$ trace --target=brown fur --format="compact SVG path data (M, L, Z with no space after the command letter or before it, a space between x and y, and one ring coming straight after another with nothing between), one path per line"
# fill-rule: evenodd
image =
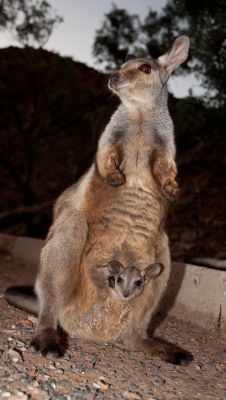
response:
M162 346L162 351L156 351L147 338L147 329L151 318L166 288L170 271L170 255L167 235L164 230L164 223L167 213L168 204L154 175L156 175L167 192L169 183L175 178L175 164L171 162L163 152L156 156L156 174L151 173L151 162L156 152L157 146L146 125L156 114L156 104L148 102L144 97L146 92L141 91L147 77L140 75L138 79L131 67L126 68L127 79L135 80L136 84L126 91L125 101L133 99L125 106L121 119L120 108L117 115L120 129L116 125L111 143L107 142L105 133L101 136L95 162L78 183L67 190L59 197L54 210L54 220L48 234L46 244L41 255L41 264L36 283L36 290L39 301L39 322L37 328L37 335L34 342L36 348L45 352L51 349L51 335L53 339L53 348L59 347L59 354L62 348L57 330L58 323L68 335L102 343L112 341L131 344L154 355L173 361L173 357L166 347ZM142 273L149 264L158 263L165 265L162 273L145 286L141 295L125 302L111 294L100 291L93 281L92 276L93 269L116 259L124 265L135 265ZM118 185L119 179L114 177L110 185L106 185L106 177L122 172L124 179L123 185ZM176 45L173 54L178 49Z
M155 178L159 184L166 199L172 201L177 198L179 191L176 179L177 173L177 168L173 156L164 147L164 143L160 140L154 144L155 146L150 167ZM110 144L103 149L97 155L97 163L99 171L102 177L105 177L108 184L114 186L118 186L125 183L125 174L123 174L124 167L123 164L123 155L127 153L124 142L122 139L122 135L115 135L115 140L114 144ZM135 86L136 93L139 97L139 87L142 86L141 95L144 88L153 83L154 85L153 74L147 75L143 73L139 72L139 67L145 62L142 58L129 63L124 64L117 72L118 79L124 83L122 84L129 84L134 88ZM145 110L141 111L138 109L131 114L130 117L133 123L137 123L137 125L142 125L145 121L149 121L150 117L150 110ZM157 63L153 61L149 61L150 67L156 71L160 69ZM114 91L115 87L111 85L111 80L109 86ZM134 89L131 88L131 97L133 94Z

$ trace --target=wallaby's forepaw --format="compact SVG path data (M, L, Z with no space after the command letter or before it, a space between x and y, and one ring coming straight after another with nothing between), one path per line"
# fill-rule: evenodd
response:
M116 172L116 173L109 174L106 178L106 181L108 185L115 187L122 185L125 183L125 179L124 175L120 172Z
M43 356L45 356L49 353L56 357L62 357L65 353L68 347L68 343L67 336L65 333L63 334L56 331L53 329L49 328L44 330L41 333L37 334L31 342L31 346L33 346L34 347L36 351L40 351Z
M180 190L176 181L174 180L168 180L163 184L162 188L162 192L164 196L168 201L172 202L176 200L179 194Z

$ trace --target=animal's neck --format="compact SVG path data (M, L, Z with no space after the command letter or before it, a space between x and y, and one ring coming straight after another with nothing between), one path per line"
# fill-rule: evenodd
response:
M123 114L126 120L132 123L132 124L140 126L144 124L148 125L152 123L156 119L163 119L167 114L168 115L167 93L165 90L160 93L158 97L145 103L135 103L124 101L120 106L120 110Z

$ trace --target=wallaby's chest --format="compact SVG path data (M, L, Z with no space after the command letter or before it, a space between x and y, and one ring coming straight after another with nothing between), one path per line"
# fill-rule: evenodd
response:
M121 144L122 150L123 155L122 168L125 174L140 174L149 168L150 162L151 153L154 147L154 141L151 131L144 128L135 127L129 129L125 135Z

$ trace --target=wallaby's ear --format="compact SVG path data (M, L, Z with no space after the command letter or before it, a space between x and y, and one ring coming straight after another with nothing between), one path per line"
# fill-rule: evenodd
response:
M157 59L157 63L158 62L160 66L164 68L166 72L165 78L167 80L169 76L175 68L176 68L187 59L188 55L189 46L190 42L188 37L184 35L183 36L179 36L174 42L172 47L164 54Z
M109 272L112 274L117 274L121 272L122 272L123 268L123 265L118 261L112 261L105 267L107 267Z
M150 265L143 271L142 275L145 282L146 283L155 278L159 276L162 272L164 267L163 268L163 264L159 263L155 263Z
M125 62L126 62L130 60L132 60L138 58L133 54L127 54L126 59L125 57Z

